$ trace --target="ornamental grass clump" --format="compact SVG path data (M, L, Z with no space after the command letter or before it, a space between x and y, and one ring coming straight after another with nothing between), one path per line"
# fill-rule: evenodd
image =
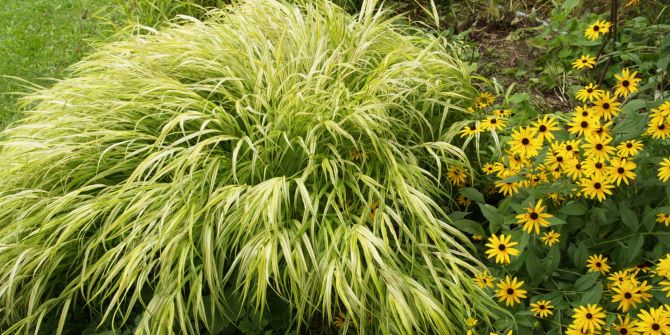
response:
M205 22L187 18L180 25L103 46L73 68L73 76L26 98L31 109L22 121L2 133L0 147L0 328L10 333L55 329L60 333L75 308L117 328L136 321L135 334L191 334L212 327L212 320L236 315L231 298L261 311L272 292L291 306L294 325L299 328L317 318L331 324L337 315L346 315L340 327L362 333L416 333L463 334L467 317L487 318L495 304L470 279L478 263L470 254L470 243L450 222L445 210L451 202L445 176L448 166L469 167L466 155L447 140L449 127L475 93L467 70L444 41L405 26L369 3L355 18L327 2L300 7L273 1L251 1L211 14Z

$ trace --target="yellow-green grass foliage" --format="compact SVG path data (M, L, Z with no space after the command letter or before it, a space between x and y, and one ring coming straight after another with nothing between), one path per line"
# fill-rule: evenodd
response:
M246 2L215 13L205 22L190 20L153 34L137 36L103 46L73 68L74 76L27 98L33 110L0 137L0 327L11 334L48 327L41 321L52 318L62 328L74 307L88 311L119 327L139 312L137 334L191 334L214 318L232 314L224 288L233 287L247 305L262 309L271 290L291 304L296 328L317 317L330 324L341 311L346 316L342 331L390 334L464 334L466 317L486 318L494 304L470 279L477 264L466 237L450 225L445 208L450 190L444 188L444 168L454 163L469 166L463 151L444 140L446 131L475 93L468 71L444 41L408 27L368 3L356 17L327 2L302 7L269 0Z

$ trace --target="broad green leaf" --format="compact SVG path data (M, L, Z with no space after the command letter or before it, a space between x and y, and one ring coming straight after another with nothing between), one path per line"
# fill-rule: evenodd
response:
M481 192L478 190L474 188L464 188L460 190L460 193L467 198L476 202L483 203L485 202L484 198Z

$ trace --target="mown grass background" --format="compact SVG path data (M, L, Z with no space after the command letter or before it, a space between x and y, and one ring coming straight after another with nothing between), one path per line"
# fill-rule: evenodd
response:
M16 100L18 96L12 93L25 91L21 86L21 82L4 76L18 77L42 85L50 84L49 78L63 78L69 65L81 59L90 49L90 42L93 37L100 37L106 35L104 21L95 18L108 4L108 0L2 0L0 6L0 76L0 112L0 129L17 117Z

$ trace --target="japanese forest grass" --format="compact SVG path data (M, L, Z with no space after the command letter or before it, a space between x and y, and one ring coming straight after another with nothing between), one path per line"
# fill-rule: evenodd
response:
M495 304L469 279L478 265L465 236L449 224L447 213L450 190L444 181L445 167L456 163L469 166L465 154L446 140L449 126L474 94L467 68L456 58L445 41L407 27L369 4L354 18L328 2L302 8L273 1L251 1L213 14L204 22L191 19L152 34L138 36L103 46L73 68L73 76L28 97L24 102L32 107L23 120L0 135L0 329L11 333L55 327L59 334L75 308L83 309L118 328L136 318L136 334L196 333L200 327L210 328L212 319L233 316L228 288L233 288L246 305L262 310L270 293L282 297L291 306L295 328L318 318L329 324L340 311L346 315L345 326L361 333L419 333L462 334L467 316L486 318Z

